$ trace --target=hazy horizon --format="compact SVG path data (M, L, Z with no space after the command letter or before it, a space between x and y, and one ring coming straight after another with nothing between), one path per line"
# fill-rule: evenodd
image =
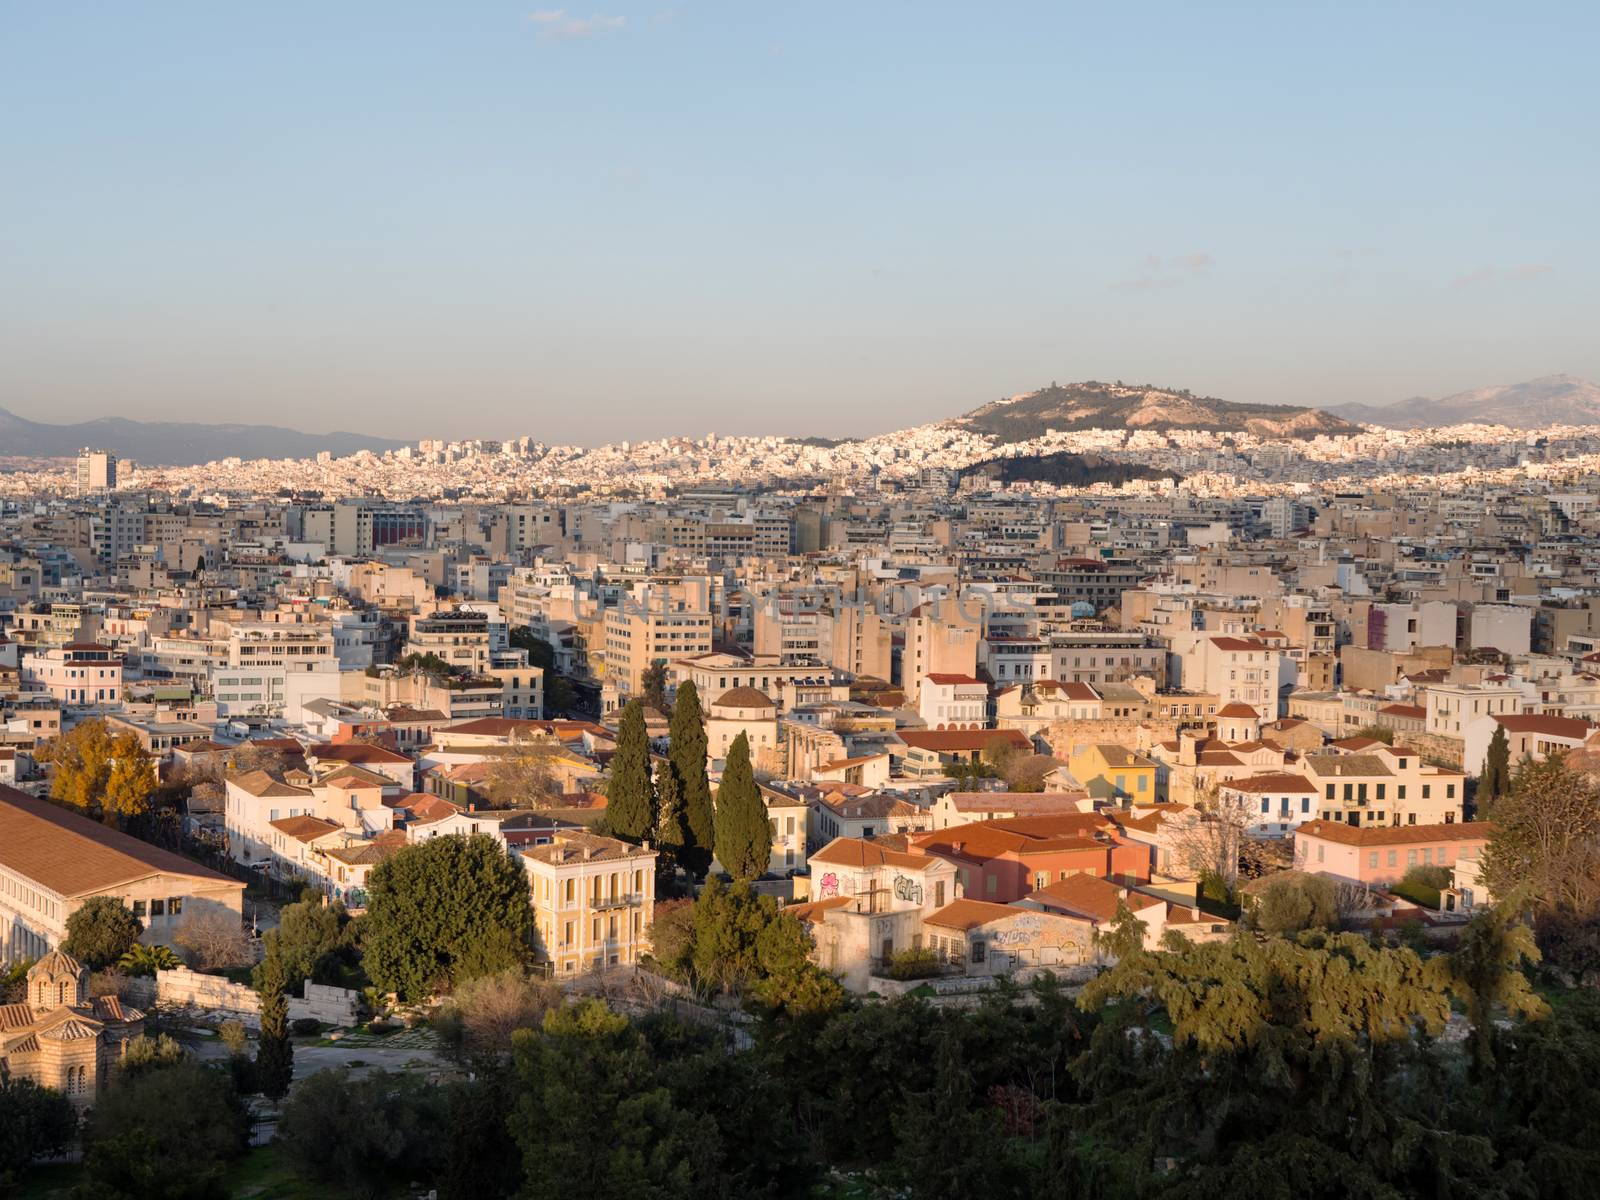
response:
M287 4L240 10L195 2L90 7L0 5L0 146L12 185L0 191L0 406L28 419L66 424L98 417L263 424L411 439L514 436L584 444L682 434L868 435L941 418L1056 380L1123 378L1249 403L1384 404L1564 373L1600 379L1592 116L1600 97L1587 57L1600 16L1580 4L1379 9L1148 5L1131 14L1057 6L815 5L791 12L735 5Z

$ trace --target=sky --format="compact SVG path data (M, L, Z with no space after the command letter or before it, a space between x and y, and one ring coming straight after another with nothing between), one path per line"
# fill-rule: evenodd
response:
M1245 401L1320 405L1440 394L1562 372L1600 380L1600 75L1593 68L1600 4L1456 3L832 3L552 0L180 2L0 0L0 407L34 419L239 420L408 438L523 435L579 444L704 432L860 435L938 419L1057 380L1123 378Z

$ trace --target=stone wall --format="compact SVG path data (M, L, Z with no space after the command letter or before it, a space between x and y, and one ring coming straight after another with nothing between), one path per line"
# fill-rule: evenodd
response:
M1440 735L1421 732L1396 732L1393 741L1395 746L1414 750L1427 762L1434 765L1447 766L1453 769L1461 769L1464 756L1464 743L1461 739Z
M142 1007L157 1005L193 1008L232 1017L251 1027L259 1026L259 996L249 985L232 982L224 977L179 968L158 972L154 978L135 977L126 982L129 1002ZM359 1014L360 994L351 990L316 984L306 981L304 999L288 998L288 1015L290 1020L308 1017L339 1026L355 1025Z
M1047 745L1051 755L1064 762L1071 756L1074 747L1096 744L1120 745L1142 753L1155 742L1175 740L1178 734L1177 720L1154 718L1106 718L1102 719L1062 720L1052 722L1041 731L1041 738Z

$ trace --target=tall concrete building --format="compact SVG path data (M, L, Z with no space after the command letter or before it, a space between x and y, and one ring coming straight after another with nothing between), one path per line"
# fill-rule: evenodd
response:
M116 486L117 472L117 456L109 450L86 448L80 451L77 462L77 489L80 495L113 490Z

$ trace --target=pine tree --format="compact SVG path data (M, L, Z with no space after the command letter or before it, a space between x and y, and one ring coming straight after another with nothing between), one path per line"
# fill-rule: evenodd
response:
M715 843L718 861L737 881L755 879L765 872L770 861L771 841L769 818L752 770L747 735L741 732L730 747L723 776L718 789L715 813Z
M655 809L647 733L642 701L634 698L625 706L622 714L607 794L607 823L613 836L637 843L652 835Z
M657 772L657 816L656 837L659 850L671 860L673 866L680 864L687 834L682 791L675 766L670 760L659 765ZM664 873L658 870L658 879Z
M1485 816L1496 801L1510 791L1510 754L1508 740L1503 726L1497 724L1486 754L1478 786L1476 801L1480 816Z
M256 1062L258 1084L263 1095L274 1102L281 1100L287 1093L293 1073L293 1048L289 1039L286 991L287 982L283 959L274 947L270 949L261 966L259 995L261 1023Z
M670 760L675 770L684 808L685 836L680 861L691 874L702 878L710 866L715 842L715 820L706 765L707 742L701 707L696 686L692 681L684 681L677 689L670 725Z

